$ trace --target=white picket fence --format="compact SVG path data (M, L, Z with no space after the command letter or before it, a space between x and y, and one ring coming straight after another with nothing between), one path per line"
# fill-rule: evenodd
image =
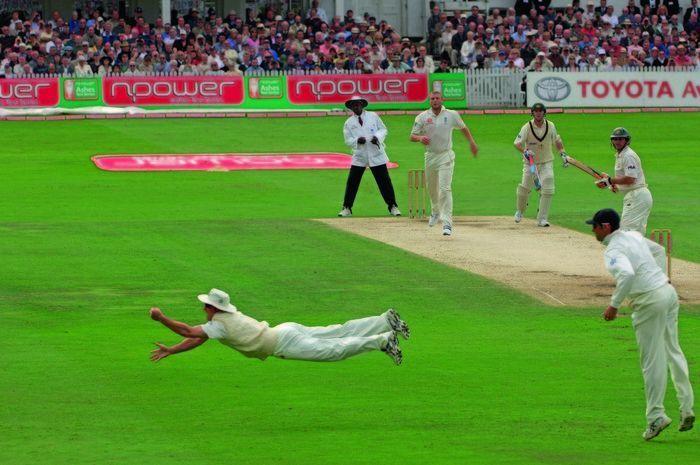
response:
M521 84L527 73L521 70L499 69L478 69L465 72L467 95L467 103L469 108L479 109L490 108L520 108L524 106L525 94L521 89Z

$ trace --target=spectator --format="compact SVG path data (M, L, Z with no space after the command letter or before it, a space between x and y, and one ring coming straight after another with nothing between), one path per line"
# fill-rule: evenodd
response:
M551 70L554 66L550 60L546 56L545 52L541 51L537 53L536 57L530 64L528 71L532 71L536 70L541 71Z
M438 68L436 69L435 73L451 73L450 64L448 60L444 59L442 59L439 64Z
M474 34L472 31L468 31L466 36L466 40L464 41L460 50L460 63L464 66L469 66L475 59L475 53L476 43L474 39Z
M503 69L507 67L508 63L507 56L507 52L504 50L500 50L498 53L497 60L494 62L492 67L496 69Z
M555 69L564 68L565 66L564 60L560 53L560 48L558 45L554 45L549 48L549 53L548 58L551 63Z
M391 58L389 65L385 71L388 73L403 73L412 70L410 66L406 63L401 60L401 56L398 54L394 54Z
M596 61L596 69L600 71L608 71L612 70L613 66L612 59L608 57L606 52L603 48L599 48L597 52L598 57Z
M87 56L82 52L78 52L77 57L77 64L74 68L74 75L77 77L89 77L93 76L93 72L91 67L87 63Z

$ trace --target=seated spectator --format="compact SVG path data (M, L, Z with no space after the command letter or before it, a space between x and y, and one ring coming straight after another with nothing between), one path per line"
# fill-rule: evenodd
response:
M687 53L687 48L683 44L679 44L677 48L677 53L675 57L675 62L677 66L682 67L690 67L692 63L691 59Z
M449 60L443 59L442 59L439 64L437 69L436 69L435 73L450 73L453 71L450 69L450 65Z
M140 76L144 74L138 69L137 64L135 61L130 61L127 68L122 74L122 75L127 76Z
M410 66L401 60L401 56L398 54L394 54L391 58L389 65L384 72L389 73L403 73L413 69Z
M425 58L424 58L420 56L418 58L417 56L413 69L415 73L430 74L430 70L426 67L425 62Z
M508 65L507 52L504 50L500 50L497 55L497 57L496 61L492 64L492 68L497 69L503 69L507 67Z
M77 77L89 77L93 76L93 72L91 67L87 63L87 56L82 52L78 52L77 57L77 64L74 68L74 75Z
M530 64L527 70L530 71L534 71L536 67L537 70L544 71L550 70L555 67L552 62L546 57L546 53L543 51L539 51L534 60Z
M549 59L555 69L564 68L565 66L564 60L560 53L560 48L558 45L554 45L549 48L548 60Z
M598 57L596 61L596 69L600 71L609 71L613 69L613 65L612 60L607 54L603 48L599 48L597 52Z

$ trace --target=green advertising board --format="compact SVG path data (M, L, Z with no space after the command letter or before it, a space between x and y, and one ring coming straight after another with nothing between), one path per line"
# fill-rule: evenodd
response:
M99 77L87 77L83 78L63 77L60 80L60 102L59 106L65 108L79 108L86 107L105 106L102 96L102 79Z

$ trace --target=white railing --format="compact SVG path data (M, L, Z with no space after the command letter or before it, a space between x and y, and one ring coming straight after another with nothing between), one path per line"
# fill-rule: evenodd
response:
M498 69L478 69L466 71L467 104L469 108L518 108L524 106L525 94L521 89L521 84L527 73L522 70Z

